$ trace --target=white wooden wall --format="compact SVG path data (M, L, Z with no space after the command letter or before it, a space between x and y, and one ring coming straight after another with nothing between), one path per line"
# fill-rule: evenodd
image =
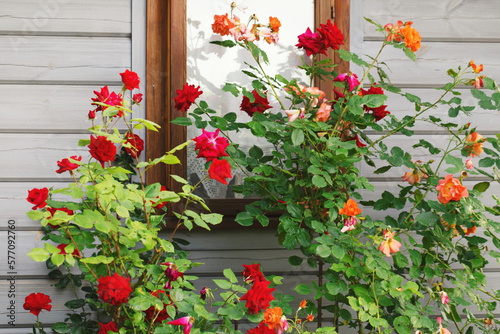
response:
M145 0L0 0L0 126L0 334L29 333L35 317L22 309L25 296L32 292L44 292L52 297L53 311L41 313L41 321L48 325L65 319L65 305L69 291L58 291L47 278L44 264L32 262L26 254L32 248L40 245L40 228L23 214L31 208L26 200L28 189L62 185L69 181L68 176L56 174L56 161L73 154L84 154L84 150L76 151L76 144L89 126L85 121L92 91L106 84L118 89L120 85L118 73L130 67L144 77L144 46ZM499 40L495 33L500 30L500 2L495 0L436 0L352 0L351 39L353 51L372 54L381 39L363 19L363 15L382 23L411 20L424 39L416 63L406 60L401 52L385 51L382 57L392 66L394 82L415 94L433 99L437 93L430 88L445 82L447 69L458 64L467 64L472 58L478 64L484 64L485 74L500 80ZM282 274L287 282L284 292L296 285L314 279L314 273L306 266L290 268L286 258L296 252L282 250L270 230L236 230L209 233L198 231L183 234L192 244L188 247L194 260L207 263L192 273L200 277L196 287L208 286L211 278L221 275L222 268L230 267L238 274L243 263L261 262L265 274ZM7 226L10 219L16 226L16 260L15 277L16 327L9 327L6 308L10 286L6 255ZM476 110L472 119L481 134L496 134L499 116L489 111ZM395 173L390 177L370 177L382 189L396 189L401 176ZM396 114L412 112L412 106L392 96L388 102L390 112ZM417 133L435 144L443 137L443 133L420 126ZM500 272L492 260L488 273L491 285L500 285ZM412 143L405 137L396 137L392 143L409 148ZM433 114L445 117L447 110L439 107ZM364 174L371 175L370 170L363 169Z

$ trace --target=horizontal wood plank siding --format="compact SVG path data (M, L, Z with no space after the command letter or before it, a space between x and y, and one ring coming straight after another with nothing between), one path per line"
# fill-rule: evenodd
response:
M130 36L131 32L131 11L130 0L21 0L2 0L0 6L1 19L0 24L0 34L18 35L29 34L42 34L51 33L61 35L87 35L92 34Z
M73 298L71 289L59 290L51 285L55 282L48 279L44 263L34 263L26 255L34 245L41 245L41 227L38 222L31 221L25 214L32 206L26 200L29 189L48 187L63 188L70 180L70 176L57 174L57 161L73 155L81 155L88 159L88 148L77 146L79 139L90 137L87 130L92 124L87 118L93 92L106 85L112 90L119 92L122 85L119 73L128 68L144 75L144 52L136 51L132 55L132 44L141 49L144 38L140 25L145 23L144 13L135 21L136 41L132 40L132 0L5 0L0 2L0 114L2 118L0 129L0 225L2 244L7 245L6 237L9 221L15 225L16 247L16 272L15 277L16 327L9 326L6 307L12 299L9 295L11 272L6 266L0 268L0 295L2 299L0 314L0 334L31 332L31 327L36 319L22 308L25 296L33 292L44 292L52 297L53 311L41 314L41 321L49 325L58 321L63 321L68 311L64 306L65 302ZM135 0L135 10L140 11L141 3ZM21 266L26 268L34 266L35 270L24 272ZM7 263L6 256L1 255L2 262ZM8 254L5 247L0 254Z

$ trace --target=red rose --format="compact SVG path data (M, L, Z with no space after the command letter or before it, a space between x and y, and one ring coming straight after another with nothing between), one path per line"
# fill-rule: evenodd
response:
M260 310L268 308L270 305L270 301L276 299L272 296L272 292L276 290L273 288L267 288L270 283L269 281L255 281L251 289L243 296L239 299L247 301L245 306L248 308L249 314L257 314Z
M89 120L94 119L96 118L96 114L95 110L90 110L88 114L88 116Z
M270 329L264 322L265 321L261 321L259 324L259 326L249 330L247 330L246 334L276 334L276 332L274 329Z
M118 332L118 330L115 323L112 321L106 324L100 323L99 322L100 328L98 334L108 334L109 331Z
M252 283L256 281L265 281L265 280L264 276L260 270L260 264L255 264L255 263L251 265L243 265L244 269L245 268L243 272L242 273L244 279L246 283Z
M304 34L298 36L299 43L296 46L305 50L307 55L308 56L320 53L326 54L326 48L323 43L323 42L319 33L313 33L308 27Z
M177 95L174 99L175 103L175 108L181 111L187 111L190 107L195 101L203 92L200 90L200 86L196 87L194 85L190 85L186 82L182 90L176 89Z
M344 37L341 31L337 27L336 22L333 26L329 18L326 24L320 24L320 28L316 29L320 34L324 44L327 49L329 47L335 50L339 50L339 45L344 45Z
M139 94L134 94L133 97L133 101L137 104L138 104L142 101L143 97L143 94L141 93L137 93Z
M60 174L66 171L71 171L76 169L80 166L77 164L73 163L69 161L70 160L66 158L62 160L57 162L58 167L60 167L59 170L55 170L57 171L55 172ZM71 156L70 158L74 160L81 161L83 157L79 156Z
M246 112L252 118L255 112L262 113L266 110L270 108L271 108L267 99L267 93L265 97L261 97L257 91L253 89L252 93L255 99L255 101L250 103L250 99L248 97L244 96L241 104L240 107L241 110Z
M104 169L104 163L110 161L114 161L116 154L116 146L104 136L99 136L95 139L92 135L90 145L88 145L91 156L100 162Z
M222 160L214 159L211 164L208 170L208 173L211 179L214 179L226 185L227 185L227 181L224 179L228 178L231 178L231 167L229 163L225 160Z
M228 155L224 150L230 145L226 138L222 137L218 137L220 129L218 129L214 132L209 132L202 128L202 135L198 136L192 140L196 142L195 150L199 150L197 158L203 157L210 161L214 159Z
M105 302L114 305L120 305L126 302L132 290L130 286L130 279L124 278L119 275L115 272L112 276L108 276L102 277L98 279L98 294L100 299Z
M125 147L126 152L132 156L132 157L137 158L141 153L144 149L144 141L138 136L129 132L127 132L125 136L126 142L127 143L131 145L133 147Z
M121 106L123 101L122 98L121 94L117 94L114 92L109 93L109 90L107 86L103 86L105 87L102 87L100 92L94 91L95 96L97 97L90 99L94 102L92 104L97 106L95 110L96 111L103 111L108 107L95 104L95 102L105 103L106 104L112 106Z
M47 200L49 191L48 188L43 188L41 189L35 188L31 190L30 189L27 199L29 203L36 205L31 208L34 210L45 207L47 205L46 200Z
M150 308L145 311L145 317L147 321L151 321L154 317L155 318L154 322L161 322L165 320L170 316L167 312L166 307L173 304L172 298L168 295L167 296L170 300L170 304L163 303L163 309L159 311L154 308L156 307L152 306ZM166 294L164 290L156 290L158 291L153 291L149 294L156 297L161 300L165 299L159 294Z
M120 73L120 74L122 78L122 81L126 88L126 89L131 90L135 88L139 89L139 86L140 80L136 72L130 71L128 69L124 71L126 72Z
M65 255L67 254L65 250L65 248L69 245L65 244L61 244L56 247L60 250L59 254ZM73 256L80 257L80 253L79 253L78 249L74 249L74 251L72 253Z
M44 309L48 311L51 311L52 306L50 305L51 301L50 297L42 293L32 293L26 297L25 300L23 307L25 310L29 310L34 315L38 316L40 312Z

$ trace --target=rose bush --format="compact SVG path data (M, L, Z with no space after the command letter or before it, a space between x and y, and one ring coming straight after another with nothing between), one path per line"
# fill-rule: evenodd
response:
M500 215L500 200L495 197L496 205L486 206L481 197L491 183L500 180L500 137L484 138L469 124L456 124L428 114L437 105L449 106L449 117L470 113L475 107L462 105L460 85L473 85L472 95L478 98L481 108L500 110L500 90L494 81L478 74L484 69L473 62L448 71L451 82L440 88L442 95L436 102L426 102L391 85L381 55L384 48L393 45L413 60L422 40L410 21L382 26L373 22L384 36L380 52L368 62L342 48L344 35L330 20L313 32L308 27L295 45L310 57L301 67L310 78L309 85L280 75L270 76L263 67L270 61L258 41L277 44L281 27L279 19L272 16L265 25L252 16L246 25L233 12L214 16L213 32L231 38L212 42L223 47L241 47L252 55L256 63L244 72L252 79L251 87L229 82L221 89L241 98L240 109L247 114L239 118L235 113L219 114L202 101L202 88L188 83L176 91L175 107L187 114L172 123L196 126L202 133L193 139L198 158L206 159L207 177L226 185L236 167L246 174L243 184L233 186L233 191L258 198L235 218L240 225L248 226L258 222L267 228L270 215L278 216L277 237L284 249L299 249L302 256L290 256L289 263L295 267L304 263L317 272L317 281L299 284L294 291L307 296L293 312L293 297L275 293L281 277L265 277L258 264L244 265L241 284L231 268L223 270L224 279L213 280L217 288L195 290L189 270L195 265L173 236L181 226L206 228L223 220L221 215L193 210L192 203L207 209L203 199L193 193L201 182L193 186L179 176L171 176L183 186L178 194L159 184L145 185L144 176L147 170L158 163L174 164L179 162L174 153L189 144L190 140L152 161L139 160L145 144L135 131L145 128L155 131L157 125L141 118L131 118L133 108L139 104L143 95L132 92L139 87L140 78L128 70L121 74L124 88L118 94L103 86L92 99L90 138L79 141L80 146L89 148L89 160L74 155L57 163L60 173L69 172L75 182L62 189L30 189L27 200L36 206L27 214L45 227L44 248L33 249L29 255L36 261L46 261L57 287L75 286L75 299L64 304L72 311L66 320L51 327L56 333L112 333L241 333L237 323L244 318L252 324L246 333L321 332L342 332L344 327L355 327L359 333L449 332L446 327L454 326L459 333L495 331L491 326L499 293L486 289L485 267L489 257L500 259L500 253L485 246L500 248L500 224L491 218ZM413 137L413 128L420 120L432 124L448 135L449 140L441 147L421 138L410 148L388 147L387 137L398 134ZM371 167L374 175L400 170L401 181L396 191L384 190L378 200L368 200L363 196L376 188L359 170L361 163ZM273 148L266 152L257 145L244 152L231 138L231 132L243 130L263 139ZM415 112L400 119L391 114L386 92L403 96L414 106ZM337 73L335 63L317 58L331 48L343 59L359 66L361 73ZM160 235L167 212L178 220L167 239ZM325 79L335 83L334 92L323 92L312 84ZM431 158L425 161L412 159L412 149L424 150ZM182 201L182 212L172 212L169 203ZM483 177L480 183L465 183L469 174ZM469 305L486 314L486 318L477 319ZM125 133L116 128L117 121L124 122ZM55 200L55 195L68 196L69 200ZM476 168L470 159L481 156ZM490 96L479 88L493 90Z
M459 115L469 115L475 106L463 105L460 87L473 85L472 94L483 109L499 110L500 91L494 80L478 74L484 69L472 61L447 72L451 81L439 89L443 93L436 101L428 102L391 84L381 52L389 46L401 49L412 61L421 45L421 37L411 21L382 26L370 20L384 36L380 51L367 61L343 48L343 33L329 21L313 32L309 27L298 38L298 46L309 58L300 66L310 78L308 83L268 73L265 67L269 62L266 52L257 44L262 39L271 44L277 39L266 39L273 31L269 24L260 23L254 15L248 20L251 30L232 12L214 17L213 33L230 38L210 42L222 47L241 48L249 52L256 62L243 71L249 78L248 85L229 82L221 89L241 99L240 109L249 116L211 110L199 92L190 100L194 107L186 110L188 115L174 120L175 124L193 126L204 131L209 127L216 129L214 141L228 140L227 155L210 163L209 168L225 160L234 169L239 168L246 176L242 184L233 186L232 190L245 196L258 198L236 217L236 221L245 227L257 223L267 228L270 215L278 216L277 234L280 244L287 249L300 249L302 256L291 256L290 265L301 265L304 261L318 273L318 281L297 285L296 292L313 296L311 306L320 327L325 325L342 333L342 326L357 328L359 332L399 333L447 331L445 324L456 327L455 332L489 331L499 293L487 289L483 270L490 260L499 257L500 240L496 235L500 230L500 226L491 216L499 214L497 197L494 205L487 206L481 198L491 183L496 183L500 175L500 143L498 138L483 138L470 123L462 124L452 122ZM388 146L392 135L412 137L418 121L430 124L450 139L437 145L421 137L414 136L412 147ZM367 177L359 173L359 166L373 174L400 173L401 182L396 189L379 190L380 199L366 200L366 193L376 189ZM317 55L325 53L332 48L341 58L358 66L360 73L336 73L336 65L330 60L319 60ZM259 144L244 150L230 138L238 131L249 131L270 145L266 151ZM403 96L414 108L414 112L399 118L392 114L387 93ZM270 319L275 319L272 302L252 306L252 313L265 309ZM448 106L450 121L436 117L431 112L436 106ZM323 92L315 86L321 79L335 82L334 92ZM488 317L476 319L470 305ZM423 156L426 161L412 159L414 152ZM469 175L481 177L479 182L469 181ZM481 156L477 168L470 159ZM184 88L178 95L189 96L190 92ZM253 330L258 333L269 331L269 327ZM481 88L492 90L487 95ZM272 328L277 321L269 320Z

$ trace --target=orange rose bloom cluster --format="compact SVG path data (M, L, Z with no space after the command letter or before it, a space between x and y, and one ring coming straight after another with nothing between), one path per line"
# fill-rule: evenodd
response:
M439 192L438 199L440 203L447 204L450 200L455 201L459 201L463 197L468 197L468 192L465 186L463 186L457 178L453 178L452 174L447 174L443 180L440 180L438 186L435 187Z
M408 21L405 25L401 31L401 33L403 36L405 45L410 48L413 52L417 51L420 48L421 44L421 37L417 30L412 27L411 26L412 22Z
M357 204L353 199L349 199L344 205L344 208L343 208L339 210L339 214L344 215L351 216L355 216L361 213L361 209L358 208Z
M465 149L469 152L472 157L475 157L479 155L483 152L483 148L482 148L484 140L484 137L476 132L472 132L466 139L466 145Z
M222 36L229 35L230 33L230 29L234 28L235 27L234 23L230 20L227 13L224 15L214 15L214 22L212 25L212 29L215 34L219 34Z
M387 32L386 41L393 42L398 42L403 41L405 45L409 48L414 52L420 48L421 44L421 37L417 30L410 26L414 23L412 21L408 21L403 24L403 21L398 21L396 25L389 23L384 26L385 31Z

